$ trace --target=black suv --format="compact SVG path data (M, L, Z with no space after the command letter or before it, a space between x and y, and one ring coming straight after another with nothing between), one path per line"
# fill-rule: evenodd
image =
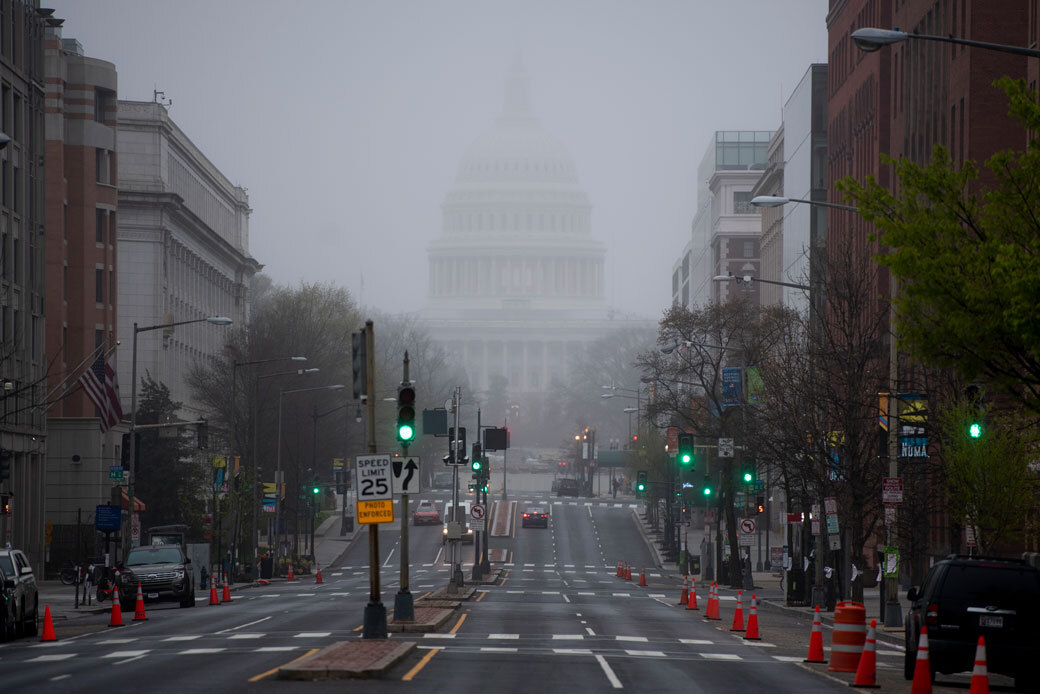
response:
M143 596L146 601L166 600L179 602L181 607L193 607L195 603L194 578L190 560L180 546L173 545L138 546L129 552L122 568L120 587L120 597L123 609L133 609L136 603L137 585L141 585Z
M952 555L931 567L921 588L911 587L907 596L912 603L906 621L906 643L904 675L908 680L913 678L920 632L922 622L928 626L929 657L932 673L953 673L972 669L978 637L985 636L988 671L1015 677L1016 687L1024 691L1037 691L1040 681L1035 674L1037 655L1040 651L1040 631L1036 629L1040 615L1040 570L1020 560L996 559Z
M38 634L39 604L38 590L33 570L25 554L18 549L0 549L0 581L3 585L0 589L0 598L3 602L2 609L4 614L0 615L0 632L5 638L19 634L32 636Z
M581 482L577 479L563 478L558 480L557 493L557 497L567 496L578 497L581 493Z

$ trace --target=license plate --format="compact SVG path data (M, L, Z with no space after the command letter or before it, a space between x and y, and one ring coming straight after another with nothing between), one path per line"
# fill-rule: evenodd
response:
M1003 626L1003 616L995 615L980 615L979 620L979 627L1002 628Z
M154 599L158 598L159 594L156 592L151 592L153 593L148 593L147 596L150 599Z

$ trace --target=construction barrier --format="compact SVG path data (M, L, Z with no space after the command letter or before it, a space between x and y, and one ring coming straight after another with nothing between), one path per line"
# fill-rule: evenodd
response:
M829 670L840 672L856 672L865 641L865 606L861 603L850 601L842 601L835 606L834 623Z
M872 619L866 634L864 649L860 658L854 681L850 686L860 688L879 688L876 679L876 620Z

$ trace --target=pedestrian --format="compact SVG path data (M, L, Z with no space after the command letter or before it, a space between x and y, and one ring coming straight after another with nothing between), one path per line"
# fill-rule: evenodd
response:
M613 478L611 480L612 491L614 500L617 497L618 485L617 479Z

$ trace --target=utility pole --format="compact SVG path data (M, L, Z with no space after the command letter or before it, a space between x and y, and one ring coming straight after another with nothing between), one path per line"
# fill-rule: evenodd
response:
M400 587L395 597L394 613L396 622L414 622L414 606L413 597L409 589L409 529L408 522L409 494L403 490L399 507L400 516L401 551L400 556ZM410 408L411 420L414 420L415 407L414 391L409 391L413 394L412 402L403 402L408 399L401 397L402 392L411 388L408 351L405 351L403 359L403 377L398 399L399 412L398 425L398 435L402 450L402 465L407 461L410 440L402 434L402 423L408 419L402 416L402 410ZM411 421L411 436L414 436L414 421Z

